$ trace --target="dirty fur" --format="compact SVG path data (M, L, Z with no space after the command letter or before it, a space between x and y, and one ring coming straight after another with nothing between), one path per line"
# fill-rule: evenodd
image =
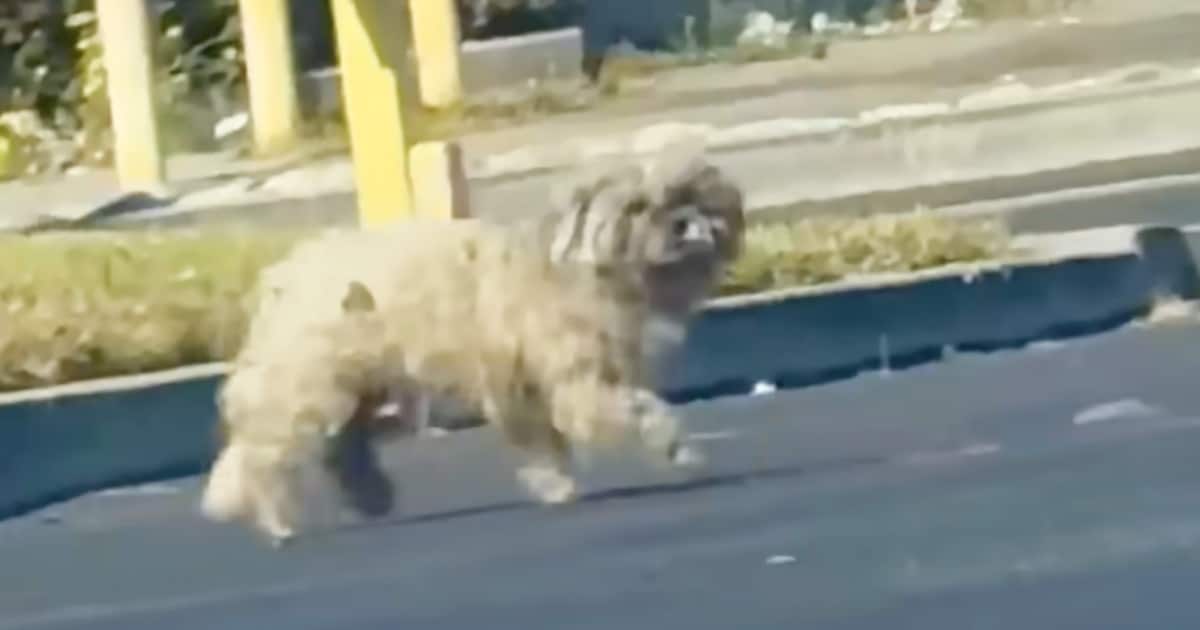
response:
M477 409L527 460L518 477L536 498L549 504L570 501L579 491L570 471L573 447L611 448L631 439L659 460L673 466L695 465L701 455L683 441L679 419L653 390L660 360L681 342L688 319L741 247L743 224L741 191L719 171L698 157L670 158L605 171L574 186L560 207L518 226L502 226L474 220L409 220L381 231L334 231L297 247L287 258L265 271L260 281L258 308L245 344L218 398L225 440L202 499L203 514L216 521L246 521L279 543L293 537L301 523L300 471L317 462L348 507L365 516L385 515L394 509L394 488L373 452L380 439L414 433L428 418L430 400L443 396Z

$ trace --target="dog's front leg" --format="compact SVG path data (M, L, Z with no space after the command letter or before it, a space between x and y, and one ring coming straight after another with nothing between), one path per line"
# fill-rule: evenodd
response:
M686 468L701 465L704 456L694 447L684 444L680 420L667 403L651 391L643 388L602 382L598 379L578 379L557 385L553 393L553 425L573 441L584 443L609 442L622 437L634 437L655 457L673 466Z
M571 455L567 438L544 417L521 416L505 418L499 424L510 443L524 451L529 458L527 462L518 472L518 477L524 486L540 501L547 504L560 504L573 501L579 494L578 484L571 474Z

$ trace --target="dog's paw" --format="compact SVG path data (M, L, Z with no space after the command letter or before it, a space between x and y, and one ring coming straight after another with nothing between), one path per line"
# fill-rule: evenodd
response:
M285 532L273 532L268 534L268 541L271 547L276 550L280 550L291 545L296 537L295 533L290 531Z
M679 444L673 451L670 456L670 464L676 468L689 471L697 470L704 467L707 463L707 459L703 451L694 445Z
M220 454L213 466L205 485L200 503L200 512L206 518L215 522L234 522L247 516L250 511L249 491L247 485L245 462L247 458L245 450L238 445L231 445Z
M530 466L520 470L518 474L520 480L530 493L542 503L552 505L559 505L574 501L578 496L578 488L574 479L554 469L540 466Z

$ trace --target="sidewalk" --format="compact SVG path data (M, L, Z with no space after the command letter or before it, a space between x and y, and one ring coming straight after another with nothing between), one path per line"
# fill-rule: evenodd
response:
M1081 24L1063 24L1060 20L999 22L973 29L934 34L901 32L878 38L834 43L828 58L820 62L805 58L737 66L717 65L677 70L656 78L643 95L606 104L589 111L555 117L541 123L476 134L463 140L477 154L494 154L524 145L560 142L564 137L595 136L647 126L669 115L670 120L724 125L778 117L815 117L846 116L889 103L922 102L952 98L981 88L1008 74L1033 85L1067 81L1117 67L1141 63L1200 64L1200 3L1189 0L1149 0L1132 4L1123 0L1093 0L1092 8L1078 12Z
M827 60L798 59L737 66L716 65L662 72L634 95L619 98L590 110L497 130L469 134L461 138L474 186L552 165L561 165L659 141L689 125L765 138L778 130L826 124L832 119L851 119L888 104L955 103L965 96L995 89L999 81L1026 86L1069 85L1071 81L1133 65L1151 63L1148 72L1185 72L1200 65L1200 3L1189 0L1160 0L1132 3L1116 0L1093 0L1093 5L1077 13L1082 23L1012 21L938 34L902 33L879 38L835 43ZM161 198L131 198L121 195L110 172L97 172L40 181L0 184L0 229L23 229L55 219L68 222L135 211L138 216L208 215L211 208L241 206L212 216L244 213L248 220L299 222L353 220L353 174L346 156L251 162L223 154L174 156L169 163L173 189Z

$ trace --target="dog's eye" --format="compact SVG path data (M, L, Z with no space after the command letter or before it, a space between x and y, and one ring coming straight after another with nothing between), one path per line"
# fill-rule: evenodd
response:
M671 231L674 236L678 237L682 237L686 235L690 225L690 221L686 218L676 218L671 225Z
M628 215L637 216L645 213L648 208L647 200L638 198L632 201L628 204L627 209Z

